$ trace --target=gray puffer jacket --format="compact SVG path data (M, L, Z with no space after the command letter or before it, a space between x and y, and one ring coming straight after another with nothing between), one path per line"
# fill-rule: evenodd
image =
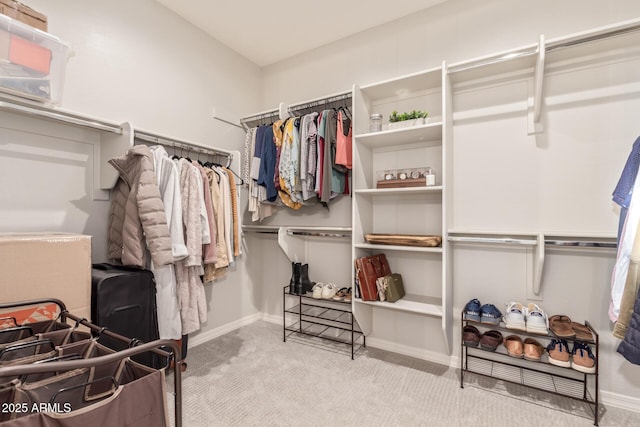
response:
M148 147L144 145L138 145L129 149L123 156L108 161L121 175L112 193L109 217L109 230L108 253L109 258L120 260L122 264L148 268L148 252L155 266L167 265L173 263L172 245L163 204L158 187L154 171L153 155Z

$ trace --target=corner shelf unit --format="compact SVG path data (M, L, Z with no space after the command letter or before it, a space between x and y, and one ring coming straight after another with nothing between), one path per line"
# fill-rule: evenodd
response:
M356 352L361 348L366 347L365 338L353 316L350 302L337 301L313 298L311 293L299 295L289 293L289 285L283 287L283 339L285 343L291 334L300 334L331 341L350 346L351 350L351 359L353 360ZM287 300L295 302L288 305Z
M449 90L450 85L445 63L440 67L366 86L354 86L353 157L353 208L352 241L353 259L378 253L385 253L392 271L402 274L406 296L394 303L353 299L353 312L366 335L376 334L379 322L391 312L398 322L421 323L440 319L446 351L451 354L452 342L452 288L448 244L446 239L449 171L448 141L451 137ZM377 189L376 184L377 172L389 169L428 167L432 167L436 174L436 186ZM369 132L369 116L374 113L381 114L386 119L394 110L401 112L419 110L430 112L426 124L409 127ZM366 244L365 235L369 233L386 233L442 236L442 245L438 247L423 247L396 245Z
M460 387L464 388L465 374L471 373L501 380L584 402L591 407L594 419L594 425L598 426L598 386L599 336L589 323L584 323L592 332L594 340L584 342L592 348L596 359L594 374L583 373L570 368L565 368L550 364L548 360L548 354L544 353L540 361L530 361L509 356L502 343L495 352L484 350L479 347L469 347L464 345L460 338ZM551 339L557 338L551 333L545 335L528 333L519 330L507 329L502 322L498 325L491 325L465 320L461 312L461 332L467 324L477 327L480 331L494 329L502 332L505 337L512 334L536 339L545 347ZM576 340L566 339L570 344Z

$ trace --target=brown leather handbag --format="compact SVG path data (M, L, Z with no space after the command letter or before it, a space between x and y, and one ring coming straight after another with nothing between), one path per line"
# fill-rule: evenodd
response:
M366 257L362 257L355 260L356 280L360 291L360 295L363 301L374 301L378 300L376 280L378 277L382 277L391 274L391 272L385 254L378 254Z

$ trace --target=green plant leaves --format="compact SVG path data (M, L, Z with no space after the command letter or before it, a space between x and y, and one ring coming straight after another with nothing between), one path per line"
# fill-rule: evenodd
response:
M406 112L399 114L395 109L389 117L389 121L392 123L396 122L428 117L428 112L424 112L419 110L414 110L410 112Z

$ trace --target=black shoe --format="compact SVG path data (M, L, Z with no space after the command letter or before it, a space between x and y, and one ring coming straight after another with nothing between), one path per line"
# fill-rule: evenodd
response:
M301 263L292 262L292 275L290 280L289 289L289 294L300 294L301 285L300 281L300 277Z
M309 273L309 265L307 264L303 264L301 265L300 276L300 281L303 288L303 292L302 293L312 292L312 289L314 285L314 283L310 281L308 271Z

